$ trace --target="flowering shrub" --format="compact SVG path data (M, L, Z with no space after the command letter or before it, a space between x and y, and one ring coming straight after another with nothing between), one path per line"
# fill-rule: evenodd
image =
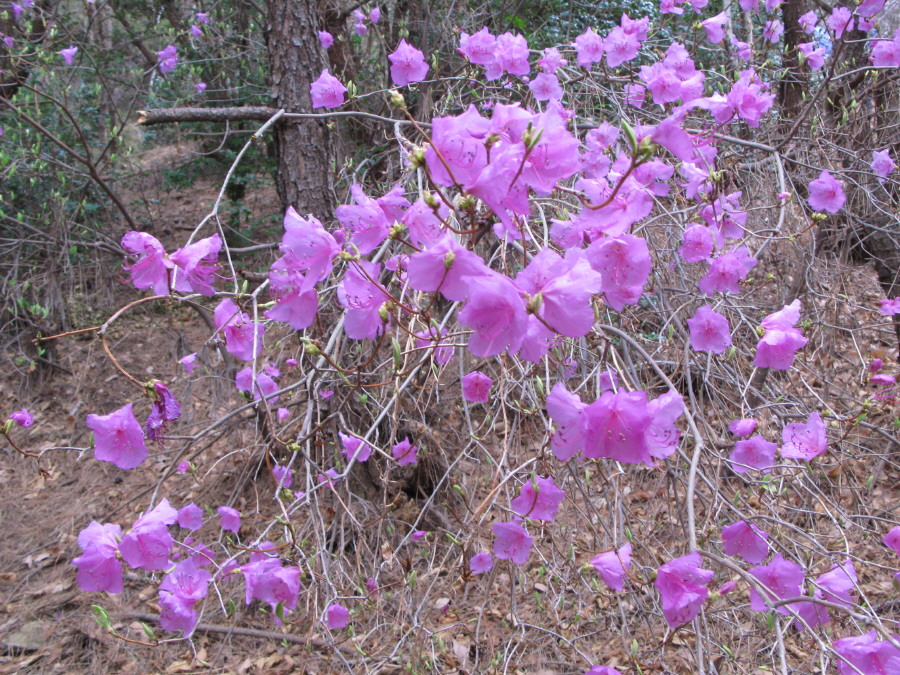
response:
M692 633L699 673L732 649L710 639L710 624L726 611L736 624L764 611L785 673L784 617L800 630L817 630L817 649L843 673L877 666L887 673L898 658L894 624L860 599L854 552L827 543L863 526L834 515L818 478L847 460L844 440L866 415L808 398L801 384L814 358L806 349L820 329L803 318L817 298L801 300L804 269L792 270L796 285L775 283L771 253L810 249L805 234L846 209L851 174L890 185L891 150L876 151L845 174L788 157L768 127L784 126L765 58L787 35L771 4L740 1L761 37L753 44L736 41L729 11L702 19L696 45L668 39L678 24L625 16L605 36L588 27L570 44L547 48L536 61L521 34L461 33L459 49L473 97L421 124L407 109L413 89L388 92L405 168L396 185L379 190L354 183L330 223L287 209L277 258L254 288L239 285L225 239L206 219L184 246L171 253L147 232L129 231L121 241L132 286L151 293L134 302L200 303L212 311L212 338L238 366L234 376L234 411L253 411L267 440L262 463L272 474L268 505L251 515L226 505L176 505L163 498L133 523L89 523L78 536L77 581L84 592L121 593L126 568L158 573L160 627L190 639L205 607L225 609L220 589L243 583L245 604L261 601L275 624L305 623L326 635L352 629L387 585L417 594L417 579L436 570L416 571L409 551L432 545L422 526L442 528L443 564L467 584L490 584L502 569L513 589L538 572L559 589L580 587L611 604L632 591L643 621L660 631ZM135 415L145 401L87 415L95 459L134 470L176 430L183 405L163 381L144 382L118 364L150 404L143 427ZM810 69L833 58L860 21L872 22L881 8L870 3L802 16L800 27L820 32L833 52L800 48ZM384 491L402 480L424 507L399 538L382 522L401 500L398 494L377 507L358 487L363 480ZM388 57L391 82L402 89L436 76L422 51L403 39ZM629 484L650 475L672 502L662 528L638 516ZM353 112L352 91L326 69L309 85L313 107ZM744 187L733 157L757 149L776 177ZM697 66L698 50L719 49L740 69L723 74ZM873 67L894 67L894 43L878 37L868 49ZM701 17L706 3L663 1L660 14ZM338 541L358 559L354 573L332 569ZM172 45L158 52L160 72L176 75L180 59ZM354 33L364 36L382 17L373 10L354 15ZM422 422L410 410L433 395L438 412ZM3 432L9 438L31 423L19 410ZM804 526L789 524L782 509L809 513ZM189 379L201 359L196 352L180 359ZM808 498L830 513L829 523L815 521ZM581 655L590 673L619 672ZM444 446L451 415L464 431ZM378 527L383 547L371 547L369 527ZM859 411L889 410L871 397ZM336 38L322 31L315 38L327 50ZM713 590L716 576L738 599ZM897 299L887 299L880 312L893 316ZM451 515L434 515L436 494ZM819 628L840 623L841 639ZM900 549L894 530L884 544ZM347 543L335 528L353 530Z

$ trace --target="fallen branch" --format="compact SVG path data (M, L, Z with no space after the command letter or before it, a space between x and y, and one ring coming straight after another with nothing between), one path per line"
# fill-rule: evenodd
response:
M141 110L137 111L138 118L137 123L146 126L177 122L229 122L247 120L267 120L277 113L277 109L261 106L243 106L241 107L206 108L172 108Z

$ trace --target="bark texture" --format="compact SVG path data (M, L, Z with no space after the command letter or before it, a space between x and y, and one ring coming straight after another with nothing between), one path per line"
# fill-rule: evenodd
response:
M267 25L266 36L273 106L294 112L311 112L310 83L318 78L324 66L317 34L319 23L317 4L306 0L273 0L267 3ZM278 164L277 186L284 207L293 206L301 215L310 213L321 219L332 219L335 202L332 165L335 158L335 138L325 121L314 119L292 119L278 125L274 132Z

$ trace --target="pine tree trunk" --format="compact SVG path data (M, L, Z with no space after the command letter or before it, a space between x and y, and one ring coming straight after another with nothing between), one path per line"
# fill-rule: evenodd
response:
M306 0L270 0L267 4L267 48L274 107L293 112L311 112L310 83L318 78L324 66L317 34L319 23L317 4ZM332 219L335 199L332 187L333 176L332 163L335 159L335 139L325 120L310 119L285 121L276 126L275 141L278 163L277 185L283 207L292 206L302 215L311 213L321 219Z

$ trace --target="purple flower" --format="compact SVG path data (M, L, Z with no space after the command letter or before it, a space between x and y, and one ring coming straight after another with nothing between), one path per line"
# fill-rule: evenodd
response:
M343 434L339 432L339 436L342 446L342 453L348 461L354 459L359 462L365 462L370 458L372 451L371 447L360 439L353 436Z
M690 331L691 347L696 351L708 351L716 354L720 354L727 350L732 343L729 323L726 317L716 312L708 304L699 307L692 318L687 320Z
M892 316L900 314L900 295L892 299L884 299L880 301L879 314L886 316Z
M780 450L782 457L810 460L823 454L827 449L827 439L825 426L819 412L813 412L809 416L806 423L791 423L786 425L782 431L783 444Z
M519 496L510 502L510 506L513 511L524 518L547 521L555 520L559 506L565 496L565 492L557 487L552 478L535 477L523 484Z
M334 630L346 628L349 622L350 611L342 605L337 603L334 603L329 606L326 611L327 619L327 625L330 630Z
M749 573L753 576L774 595L775 600L794 598L803 594L801 589L804 578L804 573L802 568L799 564L786 560L779 552L768 565L750 568ZM750 604L752 610L760 612L767 611L768 608L754 585L750 588ZM783 615L789 615L790 612L787 605L783 605L774 610ZM771 601L771 596L766 599Z
M894 551L900 557L900 526L896 526L887 533L883 539L883 543Z
M318 31L318 37L321 47L326 50L330 48L334 42L334 38L332 34L327 31Z
M196 19L199 24L208 25L210 22L207 14L199 11L196 15Z
M121 537L121 528L114 524L103 524L93 521L78 534L78 543L83 553L71 562L78 568L77 581L80 589L85 592L100 591L120 594L123 590L123 569L121 561L117 558L118 542Z
M286 408L281 407L276 410L276 417L279 423L283 423L289 419L292 414L290 410Z
M541 101L560 100L564 93L557 76L551 73L543 72L533 78L528 85L536 100Z
M805 33L812 34L813 31L817 22L817 17L814 11L810 10L799 18L798 22Z
M59 52L62 56L67 66L72 66L76 55L78 51L78 46L71 46L65 49L64 49Z
M707 38L711 43L720 43L724 40L725 34L725 25L730 21L726 11L700 22L706 32Z
M392 454L398 465L402 466L410 464L415 464L417 461L417 446L411 444L407 436L403 440L392 447Z
M206 596L212 575L206 570L192 557L176 565L165 577L159 587L161 615L160 624L165 630L174 631L181 630L185 638L191 636L199 619L199 614L194 608L197 602Z
M161 73L173 72L178 62L177 48L173 45L169 45L157 53L158 59L158 66Z
M460 43L459 52L472 63L485 66L491 65L495 58L496 37L492 35L486 27L471 36L464 32L460 35Z
M9 419L13 421L17 425L23 428L27 428L33 425L34 421L33 415L28 410L23 408L23 409L11 413Z
M895 164L890 155L890 149L886 149L881 151L873 151L872 158L871 168L877 175L880 182L884 182L889 174L893 172L895 168Z
M471 558L469 563L471 571L475 574L481 574L490 571L494 565L492 557L488 552L483 551L476 554Z
M169 504L168 500L163 499L157 506L136 520L130 531L124 536L119 547L122 559L132 567L154 571L165 570L169 565L169 554L174 541L167 527L177 521L177 511Z
M104 416L91 414L86 416L86 426L94 432L95 459L111 462L119 468L128 470L139 466L148 455L143 432L132 411L132 405L130 403L114 412Z
M408 44L405 39L401 39L400 43L395 51L387 56L391 63L390 72L393 83L397 86L403 86L424 80L429 70L423 52Z
M725 553L732 556L739 555L748 563L757 564L763 561L768 554L769 549L767 544L768 534L751 523L741 520L722 528L722 533L723 546Z
M181 461L177 466L177 473L182 474L187 473L191 468L191 463L188 461Z
M246 361L254 361L254 351L257 355L262 351L265 328L262 322L254 323L248 315L242 312L235 302L230 298L225 298L217 306L214 311L214 318L216 329L224 334L226 350L236 358ZM257 382L265 374L261 373L257 378Z
M273 612L279 603L287 610L293 610L297 604L300 586L300 570L297 566L284 567L278 558L269 556L265 551L275 547L271 542L264 542L258 546L259 550L251 554L249 563L241 567L241 571L244 576L246 586L245 601L248 606L255 598L270 604ZM276 615L276 620L280 625L280 620Z
M775 461L775 454L778 446L774 443L767 441L760 435L756 435L746 440L738 441L728 458L734 472L740 474L746 473L751 469L756 469L764 473L770 473Z
M222 243L221 239L217 233L209 237L198 241L179 249L171 254L170 258L179 269L174 288L182 292L194 292L211 297L216 293L212 285L215 275L218 270L218 257Z
M156 441L161 447L164 442L164 435L167 423L180 417L181 413L180 405L167 387L161 382L154 380L152 386L153 401L150 413L145 424L145 433L147 438Z
M558 49L554 47L550 47L543 50L541 58L538 61L539 68L544 72L553 73L561 66L567 65L567 60L564 59Z
M485 357L498 355L508 348L510 352L518 351L527 332L528 318L525 307L517 287L508 277L494 272L483 276L467 277L469 292L469 300L459 315L459 321L474 332L469 341L469 348L475 356Z
M207 84L204 82L197 82L195 85L195 90L198 95L203 94L207 88Z
M344 103L344 99L347 89L338 79L331 75L328 69L324 69L318 79L310 85L310 91L313 107L335 108L340 106Z
M705 260L711 256L714 244L714 238L712 230L708 227L695 223L691 223L686 229L683 235L681 247L678 250L679 255L687 262L697 262Z
M817 71L824 67L826 52L824 48L818 46L818 43L812 42L807 43L801 43L797 45L798 49L804 56L811 70Z
M606 666L593 665L590 670L585 673L585 675L622 675L622 673L614 668Z
M740 293L740 282L746 279L748 273L757 265L757 259L750 257L747 246L740 246L712 260L707 274L700 280L698 285L701 292L709 296L717 292L729 292L735 294Z
M372 24L376 24L380 21L381 15L381 8L376 6L370 10L368 17Z
M765 333L758 343L754 366L758 368L770 368L776 370L790 370L796 352L807 344L807 339L795 326L800 317L801 307L800 299L796 299L789 305L763 319L762 323Z
M492 528L495 537L494 544L494 556L499 559L507 559L518 565L524 564L527 560L534 540L519 522L505 522L503 523L495 523Z
M782 23L775 19L773 19L766 22L763 32L763 37L773 44L779 42L784 31L784 27Z
M169 270L174 268L174 263L166 257L166 253L161 243L153 236L144 232L131 231L122 236L121 246L135 261L131 264L123 267L131 273L131 282L138 289L152 288L155 295L167 295L169 291Z
M473 371L462 377L462 391L464 399L471 402L488 402L490 397L490 390L493 384L493 380L479 371Z
M288 488L292 487L293 477L293 470L283 465L277 464L273 466L272 471L273 477L276 483L279 487Z
M203 523L203 513L202 509L192 502L178 510L176 518L179 527L193 531L201 528Z
M834 214L840 211L846 200L842 183L836 179L827 171L823 170L818 178L810 182L808 186L809 193L808 202L814 211L827 211Z
M694 619L699 613L709 594L707 586L714 576L714 572L701 567L703 559L696 551L664 564L657 570L657 577L654 583L661 597L664 616L669 626L675 628Z
M629 234L623 234L617 237L605 237L592 243L585 253L592 268L601 274L601 289L609 306L617 312L621 312L626 304L637 304L642 294L644 286L652 268L652 260L645 240Z
M858 673L875 674L888 674L900 672L900 651L892 644L885 640L879 642L877 633L874 629L861 636L844 638L834 641L833 646L836 653L840 658L837 665L840 675L858 675Z
M241 525L240 512L228 506L221 506L217 508L217 512L220 518L221 529L235 533L239 531Z
M192 23L190 26L191 37L201 37L203 34L203 30L198 26Z
M826 25L834 32L836 40L840 40L845 31L850 32L853 30L854 22L851 11L848 7L842 6L833 8L831 15L826 20Z
M256 374L255 388L253 391L253 400L259 400L266 397L270 404L275 404L278 400L278 396L272 395L279 389L277 384L266 372L260 372ZM235 379L235 386L240 391L250 393L253 386L253 382L254 376L252 367L248 366L237 373Z
M416 542L421 540L427 536L427 531L423 530L415 530L410 536L411 542Z
M599 62L603 58L604 46L603 40L592 28L588 28L584 33L578 36L575 40L575 45L577 52L577 61L578 65L585 68L589 68L591 64Z
M859 4L856 9L857 14L861 17L871 18L882 11L885 5L885 0L862 0Z
M731 433L740 438L745 438L751 435L756 429L758 425L757 419L749 418L745 418L732 421L728 427Z
M631 542L627 542L619 549L601 553L592 559L591 563L606 584L614 591L621 592L624 587L624 581L631 564L632 546Z

